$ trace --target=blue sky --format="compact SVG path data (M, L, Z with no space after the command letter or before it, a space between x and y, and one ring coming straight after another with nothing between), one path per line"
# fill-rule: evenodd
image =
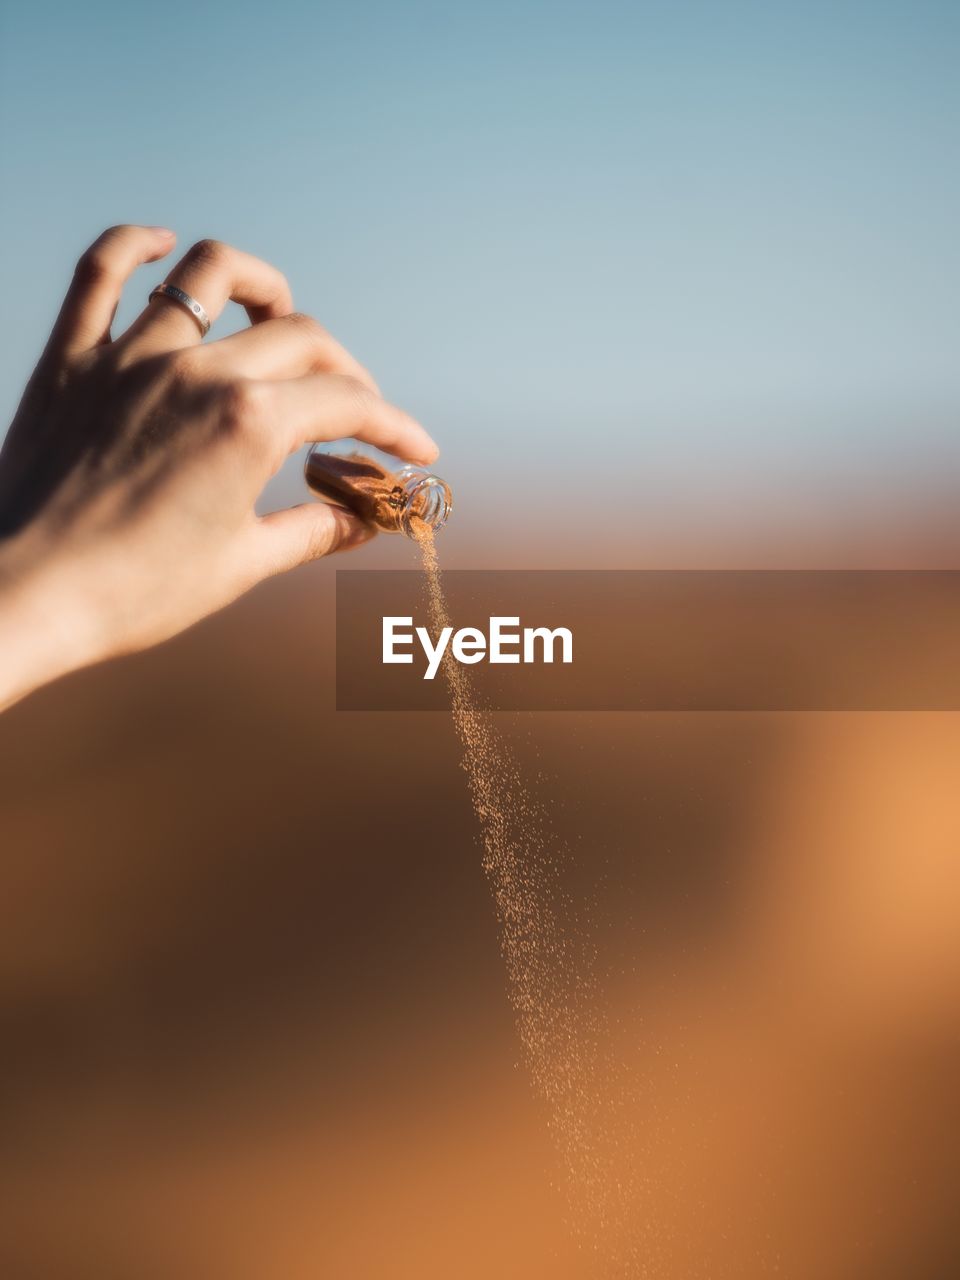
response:
M287 271L299 306L318 315L373 368L388 394L421 416L444 446L446 468L467 486L491 478L508 457L527 487L544 457L557 473L598 444L663 474L764 476L878 452L892 469L920 456L942 471L959 418L960 8L952 3L770 3L418 4L44 4L4 8L0 89L0 179L4 192L3 278L6 284L0 405L9 418L78 252L106 224L133 219L175 227L183 245L209 234L269 258ZM140 305L158 272L148 267L134 283L120 321Z

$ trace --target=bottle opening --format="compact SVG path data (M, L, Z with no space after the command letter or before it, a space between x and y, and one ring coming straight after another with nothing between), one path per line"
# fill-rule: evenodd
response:
M448 485L439 477L412 466L405 466L397 474L407 496L400 520L403 532L413 538L415 525L418 521L436 533L444 526L452 509L452 495Z

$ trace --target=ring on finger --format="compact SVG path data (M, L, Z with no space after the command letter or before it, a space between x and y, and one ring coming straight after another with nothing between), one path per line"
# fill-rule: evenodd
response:
M150 292L148 301L152 302L154 298L166 298L179 304L188 310L200 328L201 336L205 336L211 327L211 321L205 309L197 299L175 285L167 283L161 283Z

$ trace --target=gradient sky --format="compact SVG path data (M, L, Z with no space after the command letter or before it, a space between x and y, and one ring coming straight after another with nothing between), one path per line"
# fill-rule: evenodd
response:
M724 482L751 493L803 473L894 485L905 473L955 478L960 400L960 166L960 7L950 2L790 3L371 3L47 4L3 6L0 78L0 176L4 209L1 409L9 419L77 255L105 224L130 220L173 226L183 247L209 234L271 259L289 275L299 308L315 313L373 369L389 395L422 417L444 447L444 470L461 496L498 483L511 507L604 451L618 476L640 467L663 503L678 483L702 490ZM148 266L134 282L119 319L129 319L161 272ZM621 479L609 491L625 501L632 491Z

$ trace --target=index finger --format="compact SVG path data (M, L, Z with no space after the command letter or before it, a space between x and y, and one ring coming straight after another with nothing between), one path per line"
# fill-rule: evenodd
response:
M439 449L422 425L404 411L384 400L356 378L340 374L317 374L284 381L259 383L260 393L267 398L269 416L283 434L287 451L292 452L304 444L352 437L408 461L429 465L438 457Z

